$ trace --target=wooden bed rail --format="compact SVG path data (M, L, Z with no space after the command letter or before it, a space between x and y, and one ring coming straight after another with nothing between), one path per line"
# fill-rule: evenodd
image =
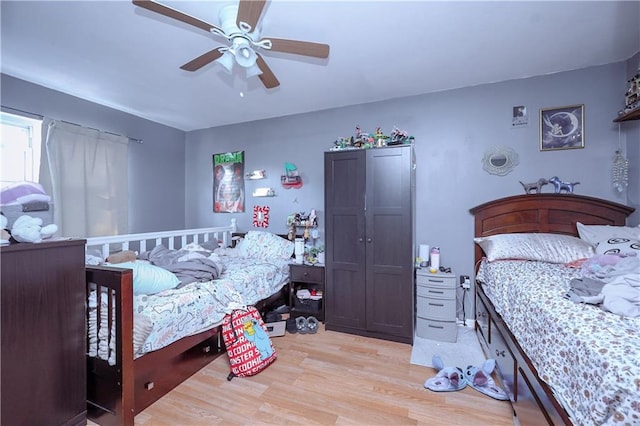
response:
M222 354L220 335L220 327L214 327L198 334L185 337L164 348L146 354L138 358L134 358L133 343L134 315L133 300L133 273L131 269L127 269L103 266L86 266L86 286L87 296L94 290L98 294L106 293L106 307L102 306L99 300L96 310L96 318L99 325L101 316L106 316L108 325L105 332L116 341L115 360L113 364L99 357L87 355L87 416L90 420L103 426L133 426L135 416L193 374ZM115 324L115 336L111 336L111 324ZM87 321L90 314L87 309Z
M116 346L116 355L115 366L111 366L107 361L94 357L87 356L87 389L88 417L102 425L133 425L135 411L134 402L133 314L133 305L132 270L100 266L86 266L87 296L91 290L95 290L97 296L106 290L108 303L108 333L111 334L111 325L115 320L116 328L115 336ZM100 300L97 299L97 321L100 325L101 305Z

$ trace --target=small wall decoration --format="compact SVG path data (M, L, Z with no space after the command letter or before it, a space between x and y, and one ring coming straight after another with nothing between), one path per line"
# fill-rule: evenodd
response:
M222 212L231 213L244 212L244 151L238 151L236 152L222 153L213 155L213 165L214 173L213 186L214 212Z
M521 106L514 106L512 116L512 127L515 128L520 127L524 127L528 126L528 114L526 106L519 105Z
M252 192L253 197L271 197L275 196L275 192L272 188L266 187L260 187L262 188L257 188Z
M540 151L584 148L584 105L573 105L564 107L550 108L540 109Z
M284 189L290 189L292 188L297 189L301 188L303 184L302 179L295 165L291 163L285 163L285 175L281 175L281 183Z
M269 225L269 213L270 209L269 206L259 206L255 205L253 211L253 226L257 228L267 228Z
M519 156L514 150L508 147L494 147L487 150L482 160L483 164L483 169L487 172L491 174L503 176L511 172L519 163Z
M251 172L246 174L246 178L250 180L254 180L265 179L266 175L266 174L265 170L259 169L260 170L255 170Z

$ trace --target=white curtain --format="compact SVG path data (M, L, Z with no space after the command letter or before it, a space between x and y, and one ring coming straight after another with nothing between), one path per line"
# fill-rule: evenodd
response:
M43 153L40 181L52 198L55 222L59 228L57 235L67 237L88 237L123 234L128 233L128 179L127 166L128 138L59 121L46 120L43 127L45 146Z

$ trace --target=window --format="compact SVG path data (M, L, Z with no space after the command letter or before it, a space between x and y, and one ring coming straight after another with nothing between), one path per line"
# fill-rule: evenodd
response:
M41 149L41 129L42 121L28 118L0 111L0 188L24 181L38 182L40 165Z

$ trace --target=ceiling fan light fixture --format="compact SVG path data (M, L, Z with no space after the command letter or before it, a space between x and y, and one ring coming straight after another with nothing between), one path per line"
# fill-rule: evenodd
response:
M228 73L232 73L234 62L234 56L230 51L226 51L221 57L216 60Z
M246 68L246 76L247 78L254 77L263 73L262 71L257 64L253 63L255 64L250 67Z
M236 37L233 41L233 46L230 50L234 55L237 63L241 66L245 68L249 68L255 65L257 59L257 55L250 45L248 40L244 38L240 37Z

